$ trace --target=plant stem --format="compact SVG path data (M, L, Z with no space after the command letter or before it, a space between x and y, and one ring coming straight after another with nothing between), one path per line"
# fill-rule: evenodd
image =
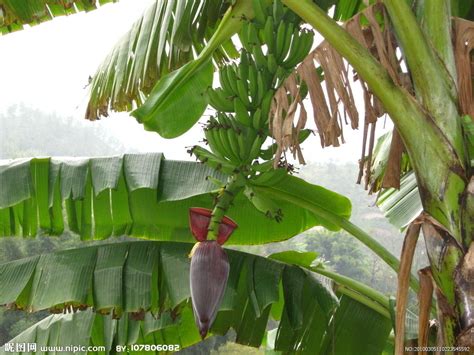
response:
M389 311L378 303L372 300L364 295L344 286L339 286L336 291L347 296L361 303L382 315L383 316L389 319L391 319L391 317Z
M280 190L269 187L258 186L254 188L261 192L291 203L304 208L347 231L371 250L377 255L389 266L397 273L400 265L399 260L384 247L366 232L346 219L337 215L331 213L300 197L289 194ZM417 293L419 289L419 284L417 278L413 275L410 276L410 287Z
M442 61L450 76L449 80L451 88L455 90L455 84L457 80L456 66L455 61L452 40L452 33L451 5L449 0L421 0L417 1L417 9L418 21L431 42L433 47L438 53L439 57Z
M438 87L432 89L438 93L444 93L444 97L437 96L432 105L436 113L442 108L453 115L437 118L454 121L446 124L456 139L454 146L444 131L438 126L433 114L424 108L425 102L421 99L421 104L404 89L394 84L387 72L377 60L363 46L335 21L310 0L282 0L288 7L316 29L353 67L381 102L393 121L402 138L415 171L424 209L448 229L460 241L459 205L458 200L465 186L464 167L462 159L463 154L456 150L461 146L459 132L456 128L459 124L451 103L452 97L445 81L440 82L440 66L433 59L433 53L426 50L427 44L411 10L403 0L386 0L385 3L392 18L394 27L400 31L400 36L408 44L402 47L409 52L416 51L423 46L421 54L412 54L412 60L407 62L416 66L410 70L418 72L413 74L420 75L420 85L428 95L432 83ZM440 186L446 187L444 194L439 194ZM412 28L413 24L415 33L410 35ZM423 68L425 61L429 68ZM423 139L420 139L420 132L423 132ZM421 82L422 76L426 82ZM444 91L440 90L444 84Z
M235 197L242 189L245 183L245 178L239 174L235 174L230 177L228 182L222 190L219 195L216 203L212 212L211 219L208 229L208 233L207 240L216 240L219 233L219 228L222 220L229 208L233 201Z
M378 291L360 282L345 276L323 268L319 267L314 267L309 269L314 272L322 275L327 277L331 279L340 285L353 290L367 297L376 302L388 310L389 306L389 298Z
M455 67L451 36L451 21L449 7L445 0L425 1L421 14L423 26L432 43L432 47L422 31L411 9L405 1L393 0L385 0L384 2L401 46L414 83L418 99L429 112L436 123L448 139L447 143L452 145L456 153L461 159L464 155L463 141L460 135L460 122L456 104L457 98L457 91L455 81Z

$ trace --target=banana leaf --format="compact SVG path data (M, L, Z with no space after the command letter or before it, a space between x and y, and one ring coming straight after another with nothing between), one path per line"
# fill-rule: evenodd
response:
M139 242L116 243L63 251L14 261L0 265L0 303L31 310L48 309L66 314L51 315L7 343L35 343L39 346L71 345L78 346L106 346L105 354L115 350L117 345L146 344L177 344L183 349L201 340L193 319L188 279L191 244L163 242ZM230 275L223 301L215 323L211 329L211 335L226 334L231 327L236 333L236 342L259 348L266 337L267 323L280 320L274 340L275 350L287 352L325 353L326 344L333 345L349 337L355 350L365 350L363 354L380 354L390 331L390 320L382 321L376 312L354 301L342 298L340 304L332 289L332 283L323 283L312 273L300 267L242 252L226 250L230 263ZM357 317L349 317L351 310L357 310ZM0 353L5 352L5 347L1 347ZM350 351L343 354L358 354ZM366 326L368 319L371 326Z
M52 19L59 16L74 14L83 11L90 11L95 9L100 5L112 2L116 2L119 0L101 0L97 1L83 0L70 0L66 1L48 0L0 0L0 35L24 29L24 25L32 26Z
M212 208L214 198L218 188L207 176L226 182L227 176L194 162L166 160L160 153L148 154L129 154L114 157L75 159L64 158L26 159L0 162L0 236L16 236L33 237L40 234L58 235L67 230L79 234L83 240L98 239L126 235L151 239L190 242L194 241L188 227L188 211L190 207ZM241 193L236 198L228 214L239 226L227 244L259 244L287 239L316 225L321 225L331 229L338 229L321 218L298 206L276 199L283 213L283 220L278 224L253 207L252 203ZM309 184L295 177L287 176L277 184L280 189L294 189L330 213L346 218L350 217L351 205L347 198L318 186Z
M400 229L404 229L421 213L423 209L417 185L416 177L413 170L402 177L399 190L392 188L386 189L381 192L378 198L377 203L378 207L383 211L385 216L389 221L393 225Z
M92 77L89 102L85 118L93 120L108 115L109 110L117 111L129 111L142 105L144 101L159 80L163 77L193 60L213 34L231 1L221 0L205 0L201 1L181 0L171 0L167 1L155 1L134 24L130 30L116 44ZM230 39L214 52L214 60L218 63L237 57L238 53ZM193 106L193 102L188 102L189 106ZM188 94L184 98L189 99Z

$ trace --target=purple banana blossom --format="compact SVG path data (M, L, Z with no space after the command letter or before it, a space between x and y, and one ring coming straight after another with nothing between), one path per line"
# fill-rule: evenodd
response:
M235 222L225 215L220 223L217 240L207 240L209 226L212 213L209 209L195 207L190 209L189 214L190 229L197 242L191 252L190 281L190 288L195 320L202 338L205 338L218 312L226 287L229 271L229 264L227 256L221 245L224 244L237 226Z
M229 264L227 256L223 248L214 240L198 242L193 250L190 269L190 288L195 320L202 338L205 338L216 316L225 291L229 272Z

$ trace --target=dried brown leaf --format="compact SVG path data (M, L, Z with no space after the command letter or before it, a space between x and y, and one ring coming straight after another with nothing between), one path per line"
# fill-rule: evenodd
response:
M391 144L386 168L382 183L382 188L388 188L392 187L398 189L400 189L401 162L402 156L404 150L404 146L399 133L395 128L393 131Z
M411 269L413 258L421 226L419 222L416 219L408 228L403 245L400 260L400 266L398 272L398 281L396 301L395 338L395 355L404 354L404 346L405 324L406 311L408 299L409 281L410 281Z
M420 284L420 288L418 294L419 309L418 330L418 347L423 348L428 346L428 340L430 324L429 320L433 293L433 281L430 267L426 267L418 271L419 278ZM428 353L422 350L420 354L425 355Z

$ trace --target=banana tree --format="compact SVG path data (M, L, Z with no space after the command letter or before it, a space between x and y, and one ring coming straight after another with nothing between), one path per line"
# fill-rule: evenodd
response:
M303 162L299 144L299 135L306 122L303 99L307 90L313 105L315 122L323 146L339 144L342 133L342 113L349 118L353 128L358 128L358 116L350 86L347 62L354 71L363 88L365 103L364 142L361 171L371 163L377 118L387 113L395 125L383 187L400 187L400 178L407 170L401 168L403 151L414 174L424 214L414 224L421 224L430 260L437 302L440 328L438 344L468 346L473 344L471 261L473 227L472 176L472 119L470 115L472 97L470 55L472 39L470 35L471 23L463 19L472 17L472 3L445 0L436 2L414 1L411 7L408 2L386 0L375 6L354 1L304 1L282 0L283 10L270 1L253 2L253 9L248 9L250 1L236 1L227 11L209 43L197 58L179 70L159 80L142 106L132 113L147 129L154 130L166 137L173 137L187 130L199 117L207 102L206 87L210 85L209 60L211 53L230 37L230 32L238 32L244 50L250 51L255 62L262 62L276 78L275 95L269 110L264 101L249 102L247 93L242 94L240 77L220 68L221 88L208 93L211 105L219 111L234 111L239 122L246 124L249 111L254 125L258 103L264 114L263 125L269 124L269 133L277 143L273 156L276 167L284 150L289 149ZM287 60L303 45L293 46L301 36L287 35L295 29L281 28L288 10L299 16L321 34L325 41L291 73ZM99 112L94 100L101 97L102 111L117 108L114 91L105 89L104 82L115 83L115 78L102 70L93 86L103 89L100 96L93 93L91 102L94 112ZM234 160L237 166L246 162L233 147L232 139L223 140L210 149L223 154L224 163ZM179 97L189 89L201 94L190 110ZM232 104L226 92L232 92L247 106L244 115L238 101ZM216 126L232 125L224 118L208 125L209 132ZM264 59L255 47L262 41L267 47ZM336 4L332 19L324 11ZM208 161L214 157L200 155L198 150L197 159ZM319 84L323 79L326 85L326 95ZM302 113L296 120L295 113L297 106ZM398 342L397 351L402 352L402 339ZM335 20L347 20L343 27ZM282 50L290 50L288 55L281 56ZM403 300L398 312L403 315ZM241 55L240 63L245 62L245 55ZM193 83L186 81L195 74ZM298 24L298 17L289 20ZM200 114L192 115L200 107ZM234 22L240 18L241 26ZM461 18L452 18L451 13ZM126 69L120 74L127 75Z

